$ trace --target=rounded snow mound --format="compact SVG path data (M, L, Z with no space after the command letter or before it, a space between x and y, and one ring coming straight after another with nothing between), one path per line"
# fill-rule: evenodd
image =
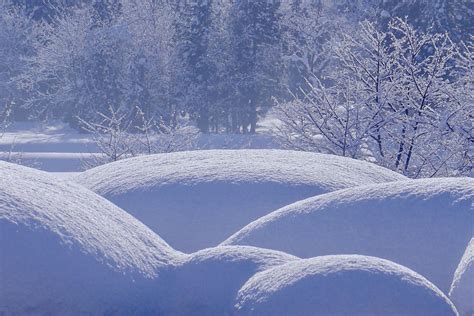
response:
M201 250L191 255L172 271L172 280L164 284L169 302L167 302L168 308L163 308L164 314L177 315L230 315L233 309L233 303L238 291L245 282L256 273L261 271L299 259L300 258L277 251L245 246L226 246Z
M246 282L238 293L235 306L236 315L384 315L426 315L437 316L457 315L456 309L445 295L425 278L407 268L384 259L354 255L339 255L335 256L326 256L296 261L258 273Z
M470 241L468 246L454 275L454 277L449 294L451 299L456 306L461 316L474 315L474 237Z
M279 250L305 258L324 255L347 254L357 254L374 256L387 259L403 265L423 275L445 292L448 293L452 277L468 243L473 235L474 210L472 201L474 196L474 178L437 178L394 182L347 189L322 195L292 204L261 218L245 227L225 241L222 245L248 245Z
M116 204L140 220L161 236L176 249L191 252L216 245L250 222L280 207L307 197L348 187L406 179L404 176L370 163L337 156L303 152L276 150L207 150L153 155L133 158L104 165L87 171L75 178L76 181Z
M140 222L108 201L77 184L63 181L46 173L0 161L0 310L9 314L50 314L54 315L120 313L129 314L139 310L146 296L141 294L148 286L156 283L161 270L178 263L184 255L171 249L161 238Z

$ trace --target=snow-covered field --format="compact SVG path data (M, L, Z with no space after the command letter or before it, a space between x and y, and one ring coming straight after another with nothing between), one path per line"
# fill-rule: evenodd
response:
M174 247L182 251L189 252L216 245L250 222L283 206L305 198L340 189L368 184L406 179L399 174L372 164L341 157L310 153L278 150L207 150L201 151L185 152L138 157L104 165L86 171L73 179L79 183L111 201L137 218L163 237Z
M0 161L0 315L423 315L474 315L473 281L474 182L472 178L448 178L413 180L367 162L320 154L278 150L266 135L226 138L222 136L199 140L205 150L136 157L101 166L82 172L83 161L97 149L88 137L60 127L23 126L6 133L0 140L0 151L5 159L14 143L18 161L35 168Z
M7 160L16 162L42 170L52 172L79 172L84 170L87 165L93 161L94 156L99 155L97 146L90 135L80 133L61 123L56 123L48 125L39 123L16 122L9 126L6 132L1 134L0 141L0 160ZM272 127L272 123L265 120L259 124L259 135L232 135L218 134L200 135L192 149L233 149L250 148L261 149L278 148L279 146L268 132Z
M227 245L249 245L279 250L305 258L324 255L347 254L362 254L388 259L406 266L422 274L444 291L448 292L454 273L473 234L474 215L472 205L474 197L474 178L438 178L401 181L357 187L325 194L292 204L250 223L223 243Z

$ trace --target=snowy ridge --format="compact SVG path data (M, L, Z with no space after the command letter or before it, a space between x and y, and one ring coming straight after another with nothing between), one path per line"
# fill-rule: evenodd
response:
M427 280L413 271L390 261L372 257L353 255L336 255L319 257L291 262L256 274L240 289L236 301L236 315L385 315L437 315L441 316L458 315L455 307L443 293Z
M462 316L473 315L474 313L474 238L472 238L468 245L464 254L454 275L454 277L449 294L450 298L454 302Z
M250 224L226 240L222 245L248 245L279 250L305 258L313 256L348 253L374 256L391 260L414 270L426 277L447 294L455 271L467 244L473 235L474 210L473 206L474 188L474 178L437 178L394 182L347 189L321 195L292 204L261 218Z
M134 218L108 201L75 183L67 182L43 172L0 161L0 281L0 310L19 314L39 312L44 313L70 315L68 314L111 312L115 308L132 312L150 297L142 293L150 287L155 287L161 272L178 263L184 255L170 248L166 242Z
M280 150L209 150L205 151L183 152L139 157L108 164L87 171L74 178L77 182L108 199L140 220L161 236L174 247L183 251L190 252L217 245L230 235L250 222L284 205L315 195L348 187L407 179L403 176L370 163L330 155Z
M167 306L163 307L164 314L175 315L226 315L231 314L235 297L240 287L252 276L256 273L282 264L298 260L299 258L277 251L245 246L228 246L205 249L190 255L178 266L173 271L171 280L164 285L166 289L166 294L169 299Z
M394 181L406 179L404 176L374 164L358 160L332 155L284 150L262 149L240 150L207 150L150 155L120 161L108 164L86 171L78 177L79 181L92 187L100 193L114 195L135 187L153 187L180 182L191 184L209 181L269 181L300 184L318 184L322 192L330 191L364 184ZM118 181L112 188L109 183L112 179Z

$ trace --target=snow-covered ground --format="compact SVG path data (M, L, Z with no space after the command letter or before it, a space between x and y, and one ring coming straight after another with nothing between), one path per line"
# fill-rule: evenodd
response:
M303 152L276 150L207 150L199 151L152 155L123 160L94 168L80 174L74 180L111 201L142 221L166 240L174 247L182 251L189 252L217 245L245 225L278 208L301 199L340 189L361 185L407 179L401 175L370 163L341 157Z
M95 156L99 155L97 146L90 135L78 132L61 123L46 124L27 122L17 122L9 126L6 132L1 134L0 141L0 160L13 161L45 171L56 172L80 172L93 162ZM269 132L272 124L265 120L260 124L257 135L236 135L216 134L200 135L192 148L197 150L206 149L231 149L252 148L259 149L280 148Z
M0 315L328 315L458 315L472 315L473 276L474 180L470 178L413 180L367 162L327 155L279 150L268 134L232 136L204 136L196 149L240 149L195 151L138 157L109 164L82 172L84 160L96 153L96 147L89 137L59 125L53 127L24 124L15 127L0 138L0 152L16 161L51 173L0 161Z
M439 178L402 181L351 188L322 195L292 204L259 219L245 227L222 244L249 245L279 250L303 257L339 254L362 254L388 259L411 268L426 277L447 294L456 268L474 231L474 214L473 210L474 188L474 178Z
M274 267L297 260L298 258L279 251L243 246L228 246L205 249L190 255L174 270L172 279L165 285L168 300L163 309L165 315L230 315L233 310L234 301L238 291L245 282L256 273Z
M256 274L240 289L236 301L236 315L257 315L261 316L280 315L422 315L440 316L457 315L455 307L443 293L422 276L404 267L383 259L353 255L326 256L295 261Z
M162 272L180 261L185 256L174 250L156 234L130 215L103 198L74 183L60 180L44 172L3 162L0 163L0 311L9 315L39 314L44 315L115 314L115 309L124 315L146 310L158 310L152 294L158 288Z

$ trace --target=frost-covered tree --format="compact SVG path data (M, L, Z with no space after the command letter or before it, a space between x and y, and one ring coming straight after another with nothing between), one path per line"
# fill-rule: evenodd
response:
M306 92L311 89L306 82L307 80L311 82L313 77L321 78L324 71L327 67L330 59L326 53L327 51L326 46L336 25L325 10L325 6L319 1L314 1L307 0L303 1L290 1L282 3L280 9L282 13L282 25L284 37L285 49L285 63L287 68L289 88L293 94L299 94L301 89Z
M135 111L136 115L135 119L130 119L130 114L122 108L117 108L113 106L109 106L105 112L97 112L97 119L89 121L78 118L80 126L89 133L97 146L98 152L90 156L84 163L85 169L131 157L142 155L148 155L156 153L165 153L192 149L199 134L197 129L177 122L175 125L171 125L160 117L157 118L148 116L141 108L137 106Z
M474 121L474 35L465 40L467 41L460 44L459 53L456 68L456 76L460 79L456 81L454 90L449 96L453 102L453 107L450 112L446 113L443 118L443 126L448 130L455 140L451 142L453 154L455 152L458 159L454 161L460 174L473 175L474 169L474 124L471 123Z
M172 124L184 116L194 120L202 131L243 133L255 131L258 117L273 105L270 98L288 99L287 90L302 99L321 83L325 86L331 83L330 75L340 58L334 58L335 40L342 33L349 33L358 39L358 22L368 19L381 31L395 33L387 28L392 17L406 17L415 30L425 34L429 31L447 32L455 43L467 40L474 27L470 19L474 4L461 0L409 0L403 1L369 0L290 0L286 1L214 0L182 1L160 0L32 0L5 0L1 11L0 46L0 89L4 90L0 97L12 99L12 93L17 104L28 96L27 107L42 118L50 116L67 121L76 126L75 116L93 119L97 112L104 112L112 104L123 108L131 118L136 118L135 110L138 105L148 117L157 116ZM399 161L400 169L404 166L401 154ZM354 45L346 38L346 46ZM380 150L373 154L382 156Z
M122 13L118 23L126 30L128 45L125 52L126 73L124 77L125 101L132 112L138 105L146 115L150 117L155 116L166 122L174 121L182 108L175 99L177 89L175 82L176 73L181 71L181 63L179 59L175 42L175 22L177 15L166 1L147 0L143 1L127 0L122 2Z
M11 115L17 118L21 117L21 111L19 107L23 102L26 96L18 87L16 81L16 77L24 70L26 66L23 59L33 54L30 35L33 25L29 17L23 9L15 7L7 1L0 2L0 112L6 112L6 109L15 110Z
M463 0L406 0L402 1L390 0L388 1L376 0L374 5L378 8L378 18L383 22L393 18L406 18L409 23L417 30L426 31L430 29L436 32L441 33L447 32L454 41L468 40L470 35L474 33L474 24L471 17L474 13L474 2Z
M103 25L94 16L94 12L88 8L74 10L56 18L53 23L39 22L34 35L34 43L35 55L27 60L28 69L20 77L23 88L27 89L33 96L28 107L42 117L62 118L75 125L75 116L92 117L97 110L109 104L117 104L121 99L121 67L124 67L123 50L125 46L123 32L120 28Z
M381 132L382 128L393 115L386 117L386 111L391 105L391 95L396 84L396 74L394 70L394 59L386 45L390 39L388 35L376 30L373 24L363 23L360 27L360 38L356 39L349 34L342 35L340 39L332 41L332 54L338 67L333 70L332 76L328 76L329 82L324 83L316 78L308 82L309 92L301 89L302 96L295 96L295 100L281 104L277 108L277 112L280 118L284 123L280 128L283 144L287 147L305 150L313 150L318 147L329 153L357 158L365 157L366 138L372 138L377 144L377 151L383 152L383 136Z
M135 106L140 106L147 115L158 115L165 121L172 121L177 114L176 106L170 98L172 86L171 77L176 70L172 44L173 30L173 14L169 7L154 1L131 1L123 1L116 16L103 18L94 7L86 6L65 12L50 22L39 22L35 35L34 47L36 54L28 60L28 70L21 75L22 86L33 93L30 106L43 116L65 119L73 125L77 125L76 117L80 117L84 120L93 120L98 112L103 112L111 105L122 108L128 112L130 118L135 117Z
M379 164L413 177L464 174L469 170L466 154L472 144L472 137L466 136L465 130L472 130L467 120L463 119L472 107L472 103L455 101L473 93L459 89L467 75L456 75L455 66L460 60L457 47L446 34L418 32L404 20L396 19L391 21L388 31L380 31L373 23L363 22L357 34L345 34L332 45L336 68L326 83L317 82L309 92L277 107L277 112L283 122L279 133L284 145L291 148L321 151L363 159L373 159Z
M468 144L461 136L458 131L467 127L468 121L458 120L459 127L449 129L449 124L454 122L462 115L466 114L465 107L460 108L456 101L459 91L456 87L459 81L464 81L464 76L456 77L455 65L460 62L457 45L453 43L447 33L424 33L416 30L403 20L397 19L390 23L390 29L394 38L394 44L397 61L396 71L401 75L396 97L401 101L400 114L395 122L398 137L392 137L397 145L395 164L395 168L406 174L417 177L423 176L456 175L464 170L464 157Z

